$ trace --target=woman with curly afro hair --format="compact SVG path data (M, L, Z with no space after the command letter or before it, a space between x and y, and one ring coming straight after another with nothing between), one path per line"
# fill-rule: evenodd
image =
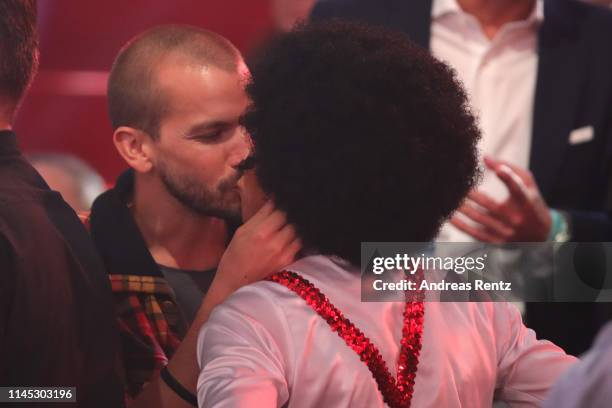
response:
M522 324L519 312L511 305L503 303L439 303L419 301L361 303L360 280L361 241L430 241L478 179L476 143L480 135L464 93L450 69L396 33L358 24L337 21L300 26L272 41L254 60L247 90L252 102L242 122L254 141L253 156L247 161L255 167L241 179L242 214L246 220L270 197L300 235L305 250L302 258L266 281L245 286L216 308L198 338L198 358L201 369L198 385L199 407L490 407L495 397L523 406L537 406L553 382L575 360L551 343L537 340L534 333Z

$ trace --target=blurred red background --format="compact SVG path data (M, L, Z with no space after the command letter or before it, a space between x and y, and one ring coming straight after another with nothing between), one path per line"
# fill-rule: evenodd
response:
M40 70L18 114L15 129L19 136L21 148L27 153L50 151L71 153L85 160L100 172L107 182L111 182L126 166L116 152L111 140L112 132L107 116L105 90L108 71L119 48L129 39L146 28L163 23L191 24L217 32L231 40L241 51L247 52L272 31L271 0L116 0L94 1L70 0L38 1L38 20L41 53Z

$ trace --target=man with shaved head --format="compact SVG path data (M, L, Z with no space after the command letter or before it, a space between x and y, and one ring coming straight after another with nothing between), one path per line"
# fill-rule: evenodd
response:
M108 103L115 147L131 169L120 176L115 186L95 200L89 220L90 231L110 276L121 330L127 395L135 406L189 406L195 403L194 393L198 370L195 353L195 336L212 308L239 286L272 273L291 262L300 245L291 226L287 225L284 216L270 204L255 219L235 230L240 218L240 199L236 184L242 173L241 164L250 152L250 140L238 122L248 103L244 88L248 72L240 53L228 40L212 32L188 26L161 26L146 31L126 44L114 62L108 82Z
M115 132L114 141L121 155L136 170L145 170L142 166L155 166L154 177L147 177L141 182L162 187L182 204L199 213L212 213L234 219L239 216L238 195L232 189L239 174L234 168L247 154L249 147L248 141L238 124L238 118L246 106L247 100L242 88L247 70L238 50L227 40L214 33L190 27L176 26L162 26L151 30L134 39L123 48L113 65L108 86L109 114ZM141 141L154 150L155 157L141 156L140 143L132 144ZM206 165L194 169L198 162ZM208 163L212 157L216 163Z

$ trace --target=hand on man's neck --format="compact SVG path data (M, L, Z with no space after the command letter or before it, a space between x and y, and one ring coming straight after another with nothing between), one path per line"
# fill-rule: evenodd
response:
M225 249L227 238L227 230L225 221L215 217L202 216L186 208L170 195L161 184L152 179L140 178L136 176L133 200L132 213L142 235L152 256L157 263L165 266L187 270L200 271L208 270L216 267Z
M474 16L480 24L484 33L489 39L493 39L496 34L503 25L510 22L523 20L527 18L533 10L536 0L457 0L460 7L466 12Z

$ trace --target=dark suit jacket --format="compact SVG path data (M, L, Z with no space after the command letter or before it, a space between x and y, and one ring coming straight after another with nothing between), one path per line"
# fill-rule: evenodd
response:
M544 19L538 34L538 66L534 108L530 168L549 207L566 210L570 217L573 241L612 241L612 14L609 10L570 0L545 0ZM429 49L432 0L329 0L318 3L312 14L312 19L340 18L361 21L403 31L411 40ZM600 326L610 317L612 306L608 304L575 303L571 304L527 304L527 324L536 330L540 336L554 341L574 355L587 349ZM594 138L586 143L569 144L569 136L572 131L587 126L593 126ZM599 269L599 275L606 274L605 263Z
M545 0L544 21L539 31L538 47L539 59L534 110L530 168L549 206L567 211L571 215L573 241L606 241L612 239L612 86L612 14L609 10L567 0ZM432 0L331 0L320 2L313 11L312 19L319 19L337 17L362 21L400 30L406 33L411 40L429 49ZM593 126L594 136L591 141L573 145L568 142L571 131L586 126Z

